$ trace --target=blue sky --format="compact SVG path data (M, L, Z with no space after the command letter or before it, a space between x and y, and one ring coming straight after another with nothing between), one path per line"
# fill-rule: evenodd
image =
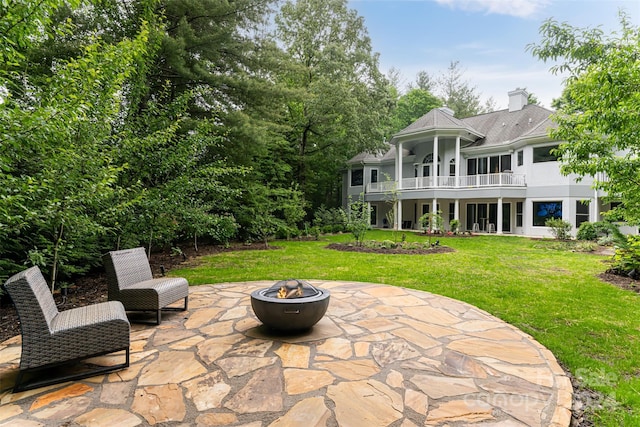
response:
M423 70L435 78L446 71L451 61L459 61L466 81L477 90L483 101L492 96L497 108L506 108L508 104L507 92L519 87L524 87L537 96L543 106L549 108L553 99L560 96L562 89L562 76L555 76L548 70L555 64L542 62L526 51L526 45L540 41L539 28L546 19L551 18L578 27L601 27L606 33L619 30L618 10L624 9L635 25L640 25L640 1L635 0L348 0L349 7L363 17L371 39L373 50L380 54L380 68L385 73L393 67L400 71L404 84L414 81L418 71Z

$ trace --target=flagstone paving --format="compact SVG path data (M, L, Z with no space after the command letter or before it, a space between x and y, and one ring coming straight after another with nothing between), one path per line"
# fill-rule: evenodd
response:
M315 286L331 291L328 313L311 331L295 335L274 334L262 326L250 308L250 292L273 285L267 281L191 287L188 312L164 312L161 326L131 324L131 367L118 372L14 394L11 390L19 366L20 336L0 344L0 426L112 426L176 425L266 427L315 426L400 427L470 425L500 427L550 426L566 427L570 424L572 385L550 351L524 333L471 305L425 292L378 284L310 281ZM92 360L97 364L120 364L123 353Z

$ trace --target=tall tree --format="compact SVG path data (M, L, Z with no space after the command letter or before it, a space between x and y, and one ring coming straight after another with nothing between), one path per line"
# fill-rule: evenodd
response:
M384 125L392 101L387 81L378 69L378 56L372 52L371 45L363 20L354 10L347 9L347 0L301 0L285 2L275 20L276 26L275 37L283 47L288 57L288 65L278 76L278 82L292 92L287 102L283 124L288 128L284 135L289 145L295 180L314 207L323 204L333 205L339 202L340 170L347 159L361 151L374 148L383 142Z
M480 99L480 95L475 87L471 86L464 78L464 74L459 61L452 61L446 71L442 73L437 82L437 93L444 101L445 105L453 110L457 118L463 118L473 116L484 112L488 108L490 104L486 105L483 109Z
M606 34L599 28L578 28L548 19L540 28L542 42L528 46L533 54L543 60L560 61L552 69L553 73L562 72L568 75L563 95L566 102L561 103L554 119L559 126L550 132L553 138L564 141L558 148L563 163L562 172L596 177L595 187L606 191L610 198L621 201L622 205L618 208L624 219L633 224L640 224L640 122L638 114L640 110L640 66L640 29L631 25L627 15L620 13L620 32Z
M436 82L433 77L429 75L427 71L422 70L417 73L416 78L415 84L417 88L425 91L432 92L436 89Z
M441 100L426 90L416 88L410 90L399 98L396 108L393 112L392 117L393 129L393 133L400 131L431 110L442 106L443 104Z

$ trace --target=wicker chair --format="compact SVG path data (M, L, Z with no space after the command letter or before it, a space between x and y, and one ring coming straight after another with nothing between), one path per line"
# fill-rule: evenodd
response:
M4 285L13 301L20 319L22 338L22 349L19 372L14 388L16 392L76 379L85 378L129 367L130 324L122 304L116 301L99 303L59 312L46 281L38 267L32 267L9 278ZM48 378L48 374L42 374L42 370L125 349L125 362L118 365L102 366L66 375L60 375L60 371L56 369L56 375ZM31 374L38 371L38 375Z
M161 324L161 310L188 310L188 283L185 278L167 277L153 278L148 259L144 248L139 247L125 250L111 251L103 256L103 261L107 275L108 283L108 299L122 302L127 311L154 311L156 315L156 323ZM166 306L184 298L184 307L168 307Z

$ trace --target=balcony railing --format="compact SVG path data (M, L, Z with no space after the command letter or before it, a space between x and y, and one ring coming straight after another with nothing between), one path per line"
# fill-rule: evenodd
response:
M402 189L398 188L397 182L391 181L371 183L366 186L366 193L382 193L397 190L406 190L425 189L444 188L448 189L455 188L475 188L498 187L522 187L526 186L525 175L509 173L496 173L492 174L486 174L461 176L457 179L453 176L440 176L435 178L437 185L434 185L434 177L424 177L406 178L402 179Z

